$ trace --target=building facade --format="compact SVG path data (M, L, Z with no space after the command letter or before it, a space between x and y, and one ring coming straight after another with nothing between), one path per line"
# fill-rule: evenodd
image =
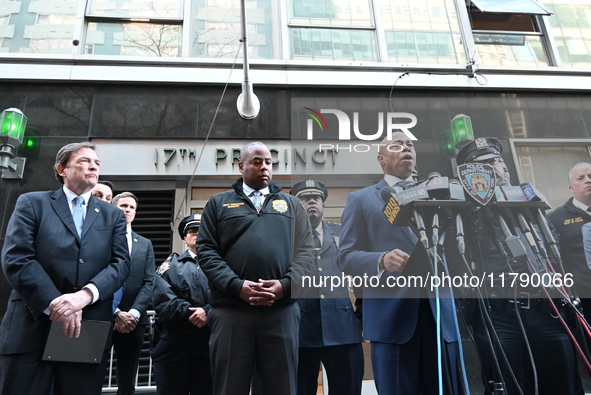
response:
M18 148L17 156L27 158L23 180L0 179L0 247L17 197L24 192L59 188L51 170L57 149L68 142L90 140L96 143L102 160L101 178L113 180L117 191L129 190L140 195L137 231L153 240L159 265L169 252L183 248L172 232L182 217L201 210L211 194L227 189L238 174L237 151L246 141L261 140L268 144L274 156L274 180L287 190L296 182L309 175L324 182L330 190L326 216L338 221L349 192L380 180L376 144L391 130L404 128L416 137L420 179L434 170L452 177L454 150L450 121L459 114L470 116L475 136L495 136L503 142L512 179L535 184L557 207L569 197L567 171L574 163L591 160L591 0L468 0L245 0L250 78L262 106L256 119L242 119L235 106L244 78L242 62L239 0L25 0L0 2L0 109L18 107L28 118L24 144ZM0 289L0 316L4 313L9 288L2 277Z

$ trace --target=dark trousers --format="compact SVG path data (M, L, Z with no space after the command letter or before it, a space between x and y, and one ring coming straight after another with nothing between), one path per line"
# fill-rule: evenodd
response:
M361 393L364 368L364 359L362 346L359 342L358 344L351 344L299 349L298 372L298 386L297 391L298 395L316 395L318 387L318 378L320 363L322 362L326 371L328 382L329 395L360 395Z
M41 351L31 353L0 355L0 395L48 395L51 390L53 395L100 395L102 390L108 357L108 350L105 350L101 364L58 362L49 362L41 361Z
M163 334L152 352L152 357L154 364L154 372L158 395L213 395L212 388L208 336L195 336L183 334L176 334L168 332L165 337Z
M412 337L408 342L401 344L371 342L371 354L374 377L377 390L379 394L387 395L394 394L414 394L435 395L439 394L438 385L437 335L435 321L427 298L420 301L419 317L415 331ZM457 366L458 350L457 342L443 342L445 359L444 380L443 390L445 395L459 394L459 371Z
M526 342L517 320L517 311L521 316L533 355L537 374L539 394L554 395L558 394L565 395L574 394L578 379L575 356L571 342L559 320L553 317L549 305L545 302L538 306L527 309L523 309L506 299L489 299L490 315L494 328L521 389L524 394L534 394L534 379L532 365L527 353ZM501 382L494 364L494 357L491 352L490 346L481 317L477 317L477 320L473 327L475 340L482 365L485 384L490 381ZM495 343L495 350L506 387L506 393L510 395L519 393L506 365L501 356L499 347Z
M210 347L215 395L248 395L254 367L264 395L296 395L298 347L298 331L300 314L298 304L294 303L286 306L234 308L222 307L213 307L208 314L211 333Z
M113 345L117 360L117 367L116 371L117 379L117 395L134 395L135 391L135 380L138 367L141 350L147 325L137 325L135 329L129 333L121 333L117 331L113 331Z

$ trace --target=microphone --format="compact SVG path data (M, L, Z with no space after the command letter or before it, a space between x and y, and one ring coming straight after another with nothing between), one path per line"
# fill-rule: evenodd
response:
M428 194L425 186L421 184L417 185L413 182L409 181L402 187L407 188L400 192L396 193L394 188L389 186L383 187L380 191L380 196L385 202L383 213L391 225L396 226L408 226L405 224L403 225L402 222L408 219L410 215L412 206L408 204L417 200L424 200L428 198Z
M380 191L380 197L385 203L383 210L383 213L390 224L394 225L399 214L401 209L395 197L394 198L395 192L394 188L388 186L384 186Z
M440 235L437 246L442 249L444 246L446 235L446 230L443 230Z
M521 187L517 186L503 185L504 186L500 186L500 188L505 198L505 200L510 201L525 201L527 200Z
M532 234L531 229L524 216L520 213L517 214L517 219L521 229L532 250L537 255L539 254L539 250Z
M549 248L559 265L562 266L562 263L559 251L551 231L550 230L547 222L540 208L535 208L534 211L536 222ZM529 183L521 183L520 186L523 191L525 196L528 201L541 201L545 203L548 208L552 208L546 196L539 191L539 190Z
M436 172L430 173L426 182L425 186L431 199L440 200L447 200L450 198L449 185L449 181L448 177L442 177L440 173Z
M533 223L529 222L528 223L530 224L530 228L531 230L539 250L544 259L548 259L549 257L543 241L536 227Z
M544 237L551 251L560 267L562 267L562 263L560 253L557 246L551 231L550 230L546 219L539 208L534 211L538 225L541 230Z
M426 234L424 222L422 217L418 210L413 208L413 216L417 229L419 233L419 240L423 245L425 249L429 249L429 244L428 239Z
M505 236L505 242L514 259L518 260L519 259L527 257L526 251L518 236L513 235L510 230L506 222L502 216L499 213L497 216L497 220Z
M465 201L466 199L464 190L459 180L455 179L451 179L448 183L450 200L456 200Z
M520 186L527 201L541 201L546 204L548 209L552 208L550 203L546 196L539 191L539 190L529 183L521 183Z
M383 201L386 202L396 194L396 192L394 188L390 186L387 185L380 190L380 196Z
M458 249L461 255L465 255L465 248L464 231L462 218L460 213L457 213L455 217L456 227L456 237L458 244Z
M432 245L435 246L439 244L439 231L440 227L439 220L439 215L436 211L432 219Z
M429 195L425 186L423 183L419 184L409 181L403 186L404 190L396 194L396 199L399 205L403 206L414 201L428 199Z

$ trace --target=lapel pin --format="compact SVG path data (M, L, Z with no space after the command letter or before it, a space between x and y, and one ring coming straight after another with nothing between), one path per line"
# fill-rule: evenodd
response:
M94 212L98 212L97 213L101 211L97 208L93 209L96 211Z

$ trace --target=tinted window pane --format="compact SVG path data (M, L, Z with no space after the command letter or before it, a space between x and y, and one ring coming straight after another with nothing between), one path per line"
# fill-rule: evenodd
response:
M317 59L340 60L362 60L377 61L377 48L374 31L366 31L334 29L295 29L290 29L292 50L292 55L293 59Z
M560 0L547 0L543 2L555 13L549 19L555 39L560 55L563 66L570 67L591 67L591 41L587 38L591 36L591 3L585 4L576 4L573 0L570 5L568 1Z
M74 28L79 1L75 0L53 1L37 1L25 0L23 1L0 1L0 52L23 53L71 53L73 48L72 41L74 37Z
M192 0L191 34L191 56L203 58L226 58L235 59L237 51L241 51L242 45L239 40L241 35L240 10L240 2L229 0ZM272 0L246 1L246 7L248 55L252 59L278 59L281 55L280 47L281 33L281 27L279 23L279 2Z
M290 14L290 23L295 24L321 25L332 26L373 26L371 19L370 9L368 0L291 0Z
M126 0L128 1L121 0L117 1L107 0L90 0L90 6L89 15L120 17L145 18L157 17L166 18L180 18L181 14L180 10L183 0Z
M161 57L178 57L181 53L181 26L177 25L156 24L146 23L89 23L87 35L85 54Z
M464 50L461 42L460 29L453 0L386 0L381 2L381 15L385 32L388 55L388 60L392 62L435 63L457 64L465 62Z

